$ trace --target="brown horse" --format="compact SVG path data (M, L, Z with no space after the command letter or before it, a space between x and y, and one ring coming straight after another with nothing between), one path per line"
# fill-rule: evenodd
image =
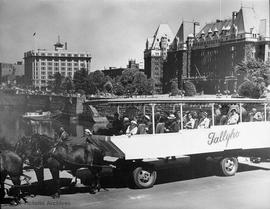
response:
M13 183L16 189L15 188L15 193L13 193L15 197L13 204L18 204L20 201L21 195L19 187L21 182L20 180L20 176L23 175L23 162L21 158L14 152L9 150L3 150L1 151L0 152L0 202L2 201L5 195L5 190L4 183L6 179L7 176L9 176ZM26 201L24 197L23 199Z
M38 182L41 189L43 186L43 178L44 180L43 171L44 167L48 167L53 177L55 188L55 194L52 196L57 199L60 195L60 185L59 170L71 170L72 175L76 176L77 169L84 167L89 169L94 176L96 181L89 186L91 194L95 192L95 191L100 189L100 174L102 167L104 164L103 158L104 156L103 152L95 145L91 143L87 143L79 145L74 145L72 146L64 143L60 143L56 144L54 140L48 136L44 135L35 134L28 138L24 137L19 140L16 145L16 152L20 153L20 155L29 160L30 165L33 166L37 176Z

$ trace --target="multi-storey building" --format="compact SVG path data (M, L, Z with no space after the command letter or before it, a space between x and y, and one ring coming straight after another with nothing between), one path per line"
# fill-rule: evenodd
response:
M244 78L243 75L235 75L234 66L246 59L254 58L266 61L269 56L269 27L267 19L258 20L256 17L255 12L253 8L242 7L238 12L232 12L232 18L223 20L218 20L214 22L206 24L196 35L190 31L190 35L184 38L182 44L177 35L175 38L168 54L167 64L166 64L171 71L170 75L180 74L183 76L176 76L180 84L183 80L191 80L196 86L198 91L204 91L204 93L215 93L220 90L221 92L226 90L232 92L236 90L238 85L242 82ZM179 34L183 34L184 27L180 28L183 31Z
M60 42L60 38L58 38L58 42L54 46L54 50L41 50L41 49L29 51L24 54L25 66L25 73L26 81L29 85L33 85L36 88L45 88L48 86L48 82L52 79L53 75L58 72L65 77L69 77L73 78L75 72L83 68L90 72L91 56L88 52L75 52L67 50L67 43L63 44Z
M16 62L18 63L0 63L0 82L7 82L7 83L16 81L16 77L20 77L24 75L24 66L22 62L20 61Z
M135 59L130 59L128 62L128 64L126 68L119 68L109 67L109 69L102 70L102 72L103 72L105 76L111 76L109 77L114 78L118 76L121 76L123 71L127 69L136 70L140 70L138 71L144 72L144 69L141 69L139 65L139 63L137 63Z
M161 24L156 31L153 37L154 38L148 38L146 42L146 48L144 52L144 55L145 73L149 79L150 78L154 79L155 83L154 92L157 93L162 93L163 73L163 64L167 57L167 51L169 48L169 46L172 42L174 36L171 30L167 24Z

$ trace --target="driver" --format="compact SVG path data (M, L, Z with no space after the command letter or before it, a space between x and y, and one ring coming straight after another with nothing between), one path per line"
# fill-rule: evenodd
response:
M62 127L60 127L59 139L57 140L60 142L64 142L64 143L68 141L69 135L66 130Z
M91 131L89 129L85 129L84 132L85 138L86 136L85 141L87 143L92 143L91 138L92 134L93 135Z

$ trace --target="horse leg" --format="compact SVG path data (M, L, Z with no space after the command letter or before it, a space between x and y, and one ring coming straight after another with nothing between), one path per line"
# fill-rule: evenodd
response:
M27 202L25 197L23 197L23 195L21 193L20 184L21 186L20 176L16 176L18 175L14 176L10 176L11 179L15 187L14 191L14 195L15 199L13 203L11 204L16 205L18 205L20 202L21 197L25 202Z
M34 171L35 171L38 183L36 194L37 192L37 194L43 190L44 190L44 168L42 167L40 168L35 168Z
M90 192L91 194L95 194L97 190L99 192L101 188L100 179L100 171L101 171L98 167L97 169L95 168L89 168L90 171L93 176L93 181L90 185Z
M4 199L5 193L4 181L5 181L7 174L4 172L0 172L0 180L1 182L0 187L1 185L0 192L0 201Z
M96 172L95 179L96 177L96 188L98 192L99 192L101 188L101 184L100 181L101 177L100 172L101 174L101 170L99 167Z
M60 198L60 182L59 169L57 168L50 168L50 171L52 175L53 180L55 187L55 191L53 192L55 192L52 197L55 199L56 198Z

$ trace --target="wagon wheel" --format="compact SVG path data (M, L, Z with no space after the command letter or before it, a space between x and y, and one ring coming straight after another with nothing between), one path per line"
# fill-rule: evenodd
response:
M138 167L134 169L132 175L133 173L133 180L137 188L141 188L141 189L145 188L149 188L153 186L156 180L157 176L157 172L154 170L150 170L140 167Z
M223 158L220 162L221 170L223 175L226 176L231 176L235 175L236 171L237 173L238 166L238 162L237 158L233 157L225 157L227 158Z

